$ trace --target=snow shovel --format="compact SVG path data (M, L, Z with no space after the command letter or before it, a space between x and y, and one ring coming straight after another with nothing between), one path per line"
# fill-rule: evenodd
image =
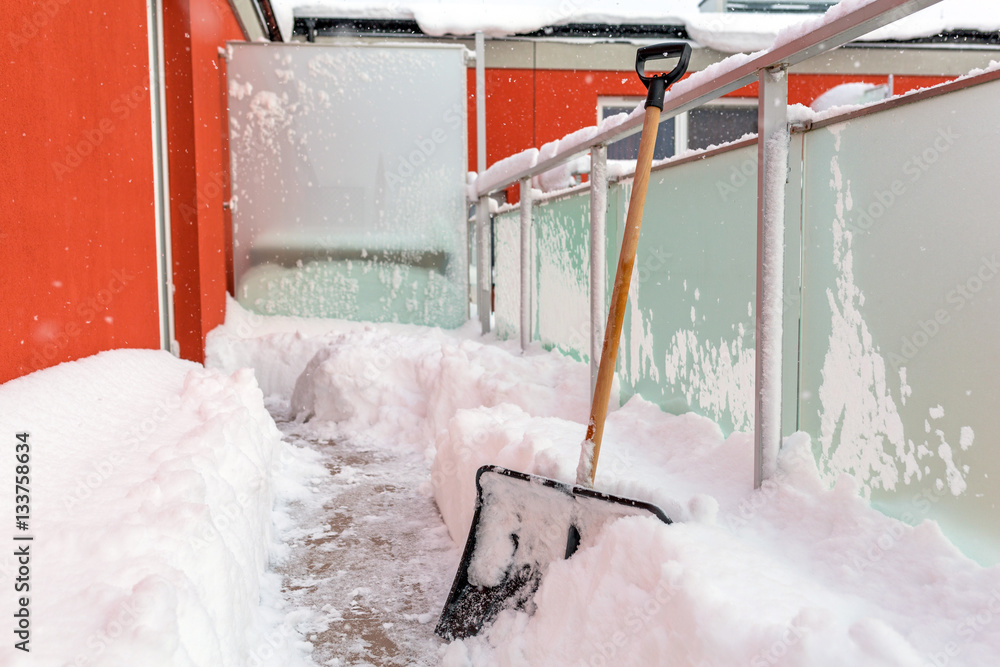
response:
M628 293L637 246L658 125L666 89L686 72L691 48L685 43L666 43L639 48L636 58L636 71L648 91L638 158L588 428L574 485L489 465L479 468L476 478L477 496L472 524L456 577L435 632L444 639L455 640L476 635L505 609L533 612L533 599L549 563L571 557L581 543L598 532L609 521L626 516L652 516L667 524L672 523L660 509L648 503L598 492L592 488L600 449ZM661 74L646 75L647 61L679 59L673 69Z

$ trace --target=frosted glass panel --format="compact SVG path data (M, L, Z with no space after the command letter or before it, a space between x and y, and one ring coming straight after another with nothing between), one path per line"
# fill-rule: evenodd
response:
M341 46L234 44L228 68L234 210L234 263L237 297L243 305L262 313L408 322L455 328L466 320L467 264L464 183L466 168L466 68L461 46Z
M496 216L493 221L494 237L494 311L495 333L497 337L504 340L519 338L520 316L520 211L516 210Z
M534 308L536 324L534 338L541 341L545 349L557 349L577 360L589 361L590 329L589 278L590 227L589 216L589 191L535 205L533 219L536 287Z
M1000 170L999 82L991 83L809 132L805 144L802 335L800 425L813 435L821 471L831 480L844 471L858 478L875 506L912 524L932 517L968 555L988 563L1000 562L1000 485L998 398L1000 394L1000 336L1000 284L997 251L1000 246L998 174Z
M753 419L755 269L756 265L756 146L751 146L652 172L647 193L643 224L619 355L623 400L636 393L674 413L692 410L716 420L726 432L752 429ZM615 243L609 243L609 270L613 277L619 249L622 224L617 224ZM616 217L624 220L629 194L627 187L610 201L620 208Z

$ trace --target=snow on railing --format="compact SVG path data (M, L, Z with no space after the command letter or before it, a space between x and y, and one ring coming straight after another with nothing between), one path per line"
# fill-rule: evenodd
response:
M843 0L823 15L781 31L771 49L750 54L735 54L679 81L666 92L661 122L757 81L761 71L778 66L789 67L836 48L898 19L935 4L941 0ZM485 172L483 176L492 175L489 179L479 178L470 190L470 199L475 199L549 170L595 146L607 144L634 134L640 130L643 122L643 110L638 108L629 114L620 114L605 119L597 125L578 130L555 142L559 149L546 156L541 149L531 148L504 159ZM534 153L537 159L524 158L515 169L514 157ZM504 171L490 173L502 163L507 163Z
M937 4L940 0L844 0L823 15L782 31L769 49L750 54L737 54L679 81L667 91L660 118L661 122L758 81L758 110L757 267L755 354L755 486L759 487L763 479L774 473L781 430L781 367L783 265L780 245L784 236L783 199L789 137L786 72L789 67L836 48L924 8ZM469 200L478 200L477 235L480 242L489 237L489 194L519 182L523 192L530 191L531 178L562 167L566 162L590 150L592 154L592 171L603 175L599 188L607 188L606 145L640 131L645 116L641 107L631 113L614 116L555 141L505 158L481 174L468 188ZM604 317L605 261L594 253L604 247L606 207L591 206L591 355L592 375L596 374ZM530 195L521 204L522 286L530 270L526 263L532 203ZM482 260L478 269L480 285L488 284L488 264ZM522 346L530 339L530 332L521 332ZM482 318L484 334L489 330L489 317ZM522 323L529 321L522 311Z

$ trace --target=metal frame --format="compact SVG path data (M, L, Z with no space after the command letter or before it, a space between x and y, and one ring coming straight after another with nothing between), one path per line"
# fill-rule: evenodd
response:
M758 144L758 247L755 367L754 484L758 488L774 471L781 438L782 295L783 291L784 192L789 130L787 118L787 68L841 46L865 34L936 3L941 0L873 0L867 4L840 15L810 31L780 43L744 63L694 86L679 86L667 92L660 121L664 121L755 82L759 83L758 118ZM598 132L588 143L568 148L519 172L506 175L506 180L473 190L482 210L490 193L545 172L587 151L601 152L597 148L640 131L645 117L637 112L620 126ZM606 235L601 218L607 206L599 206L601 189L606 193L606 171L602 188L591 182L591 364L596 364L595 346L602 344L595 321L604 320L603 298L597 315L597 296L607 284L597 265L604 266L604 257L595 254ZM715 153L711 151L667 164L672 166ZM481 242L480 257L489 260L488 246ZM774 160L785 160L785 171L773 167ZM480 230L486 230L489 216L484 212ZM482 329L489 331L488 312Z
M789 134L787 117L788 97L787 67L780 65L761 71L759 76L757 202L757 265L755 333L755 428L754 487L759 489L763 480L774 474L781 438L782 366L782 348L783 320L782 315L784 247L784 187L787 176Z
M232 214L233 197L232 192L232 179L230 145L230 125L228 95L228 72L229 50L229 46L219 47L217 53L219 69L220 112L219 116L223 173L223 200L222 204L224 228L224 241L229 250L226 259L226 291L235 298L235 272L233 251L234 241Z
M590 303L591 310L590 345L591 396L595 391L605 331L607 270L605 261L607 233L606 229L608 181L607 172L607 145L594 146L591 152L590 191Z
M759 71L778 65L791 66L838 47L856 38L915 12L938 3L941 0L875 0L853 11L845 14L813 31L762 53L748 62L679 94L668 90L660 122L757 81ZM591 147L626 137L641 130L644 115L636 114L618 127L600 132L584 145L562 151L517 174L511 174L507 181L497 184L486 192L477 189L476 197L501 189L527 176L533 176L550 170L567 160L589 151Z
M491 252L489 252L492 241L490 231L489 200L488 193L482 193L478 198L476 213L477 245L478 250L477 267L477 308L481 326L481 331L484 335L490 331L490 317L492 306ZM486 169L485 87L485 40L482 32L476 32L475 39L476 62L475 66L476 86L477 168L479 174L484 173Z
M519 266L520 276L520 343L522 351L526 349L531 339L531 316L532 310L530 306L532 265L531 260L531 234L533 207L532 200L531 178L524 178L520 183L520 261Z
M268 39L272 42L282 42L284 41L272 6L270 0L254 0L255 6L258 12L265 33Z
M164 104L165 90L162 3L158 0L147 0L147 32L149 53L150 101L152 136L155 241L157 256L157 282L160 344L161 348L179 356L179 349L175 336L175 322L173 296L173 272L171 240L167 124Z

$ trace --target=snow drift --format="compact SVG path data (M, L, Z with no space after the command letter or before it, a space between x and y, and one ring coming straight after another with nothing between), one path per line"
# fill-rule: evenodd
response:
M2 649L4 665L127 665L162 666L296 664L298 637L274 607L278 583L264 575L270 556L275 473L279 467L280 434L263 406L261 395L250 369L228 375L154 351L120 350L65 364L6 383L0 389L0 417L5 435L4 458L13 462L13 435L23 431L29 432L31 493L31 553L30 598L31 627L30 654L13 650L10 642ZM0 561L6 579L19 569L9 548ZM13 593L2 597L4 618L12 619ZM13 492L6 499L12 517Z
M913 527L872 510L848 476L829 489L817 473L809 437L798 433L784 440L774 477L756 491L752 484L752 437L741 432L725 437L716 424L695 414L671 415L636 397L609 415L596 488L652 502L678 523L667 527L654 520L633 517L614 522L570 559L551 565L535 598L536 613L504 612L482 636L446 645L441 656L444 665L706 665L710 666L959 665L992 666L1000 652L1000 567L983 568L961 554L932 522L915 513ZM474 471L486 462L572 482L589 406L588 367L534 347L526 354L468 330L453 335L439 330L329 323L323 334L311 340L317 351L302 366L291 403L293 412L345 437L368 439L374 446L411 447L426 453L426 492L433 494L452 538L464 542L474 506ZM270 328L256 341L262 350L274 345L274 336L303 335L300 323L285 319L286 333ZM937 498L921 498L913 507L929 507ZM256 343L246 337L238 343L247 351Z

